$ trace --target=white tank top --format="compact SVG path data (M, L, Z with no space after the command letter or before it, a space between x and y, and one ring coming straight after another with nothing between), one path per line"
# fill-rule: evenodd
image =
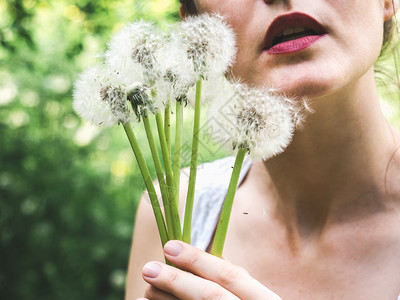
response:
M197 171L195 192L194 199L192 219L192 229L191 244L200 249L206 250L211 240L217 225L220 213L228 188L231 175L235 160L235 157L228 157L212 162L203 164L199 166ZM238 184L239 185L247 173L251 165L251 159L246 157L243 163Z

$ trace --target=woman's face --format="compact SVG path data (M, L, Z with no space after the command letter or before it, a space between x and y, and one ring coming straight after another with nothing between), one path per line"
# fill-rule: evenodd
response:
M289 95L296 96L307 96L312 98L330 94L352 83L372 68L380 52L383 38L383 23L393 15L392 1L376 0L239 0L195 0L196 6L200 13L205 12L219 12L224 16L237 35L238 51L235 64L232 68L232 74L250 84L266 84L279 89ZM294 28L298 31L302 31L309 26L318 32L304 32L297 36L290 35L290 30ZM278 37L286 28L285 37ZM300 17L292 16L294 12L299 13ZM287 39L296 39L289 43ZM319 25L309 19L313 18ZM271 44L278 46L270 48Z

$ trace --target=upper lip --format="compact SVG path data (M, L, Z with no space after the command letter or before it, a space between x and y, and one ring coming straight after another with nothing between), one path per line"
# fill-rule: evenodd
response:
M267 31L264 45L264 49L268 49L273 46L274 39L281 33L285 30L290 28L299 27L305 27L306 29L310 29L314 31L318 35L326 33L325 29L320 23L310 16L303 13L297 12L278 16L272 22Z

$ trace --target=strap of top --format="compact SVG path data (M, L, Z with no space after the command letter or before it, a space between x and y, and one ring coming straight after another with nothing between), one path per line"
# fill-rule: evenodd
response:
M236 158L231 156L208 163L203 164L198 167L193 208L192 221L192 232L191 243L199 249L206 250L211 240L217 224L222 206L227 193L228 188L233 166ZM252 163L251 159L246 157L243 163L238 184L240 184L247 173Z

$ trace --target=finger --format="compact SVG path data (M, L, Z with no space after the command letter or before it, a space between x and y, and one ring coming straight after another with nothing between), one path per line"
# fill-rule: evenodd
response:
M179 299L169 293L162 291L153 286L150 285L146 290L145 295L146 298L144 299L153 300L179 300Z
M280 297L278 296L249 275L247 271L240 267L233 265L227 261L207 253L183 242L179 241L170 241L164 245L164 254L169 261L181 269L188 271L201 277L216 283L228 290L240 298L251 299L280 299Z
M143 276L144 280L154 287L167 293L169 293L182 300L213 299L239 300L237 297L214 282L209 281L189 273L159 262L150 262L145 265L143 269Z

